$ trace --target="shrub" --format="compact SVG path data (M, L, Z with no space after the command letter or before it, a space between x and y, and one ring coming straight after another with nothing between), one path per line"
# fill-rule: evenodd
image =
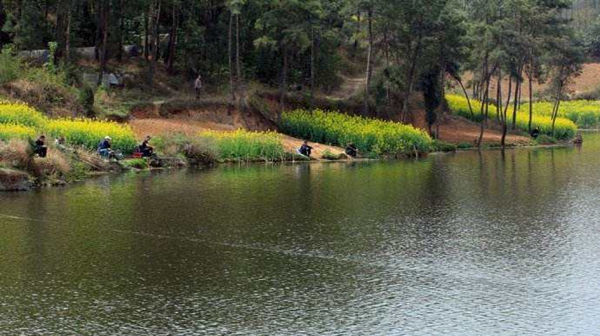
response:
M217 160L217 153L214 142L210 139L204 138L193 138L184 145L183 149L183 153L188 161L192 165L209 165L215 163Z
M225 132L209 131L201 133L199 136L213 140L218 150L220 158L226 160L263 160L267 161L282 160L284 156L285 152L280 135L274 132L253 132L242 130L238 130L233 132Z
M125 160L121 161L124 167L129 168L143 169L147 169L149 167L148 163L145 159L139 158L137 159L133 159Z
M572 138L575 134L577 130L575 123L568 119L559 117L556 119L554 135L552 131L552 122L551 117L546 115L537 109L532 118L532 127L539 129L542 134L553 136L559 139L565 139ZM473 108L474 116L471 116L466 98L456 95L447 95L446 98L449 107L452 113L456 114L475 121L482 121L481 108L481 102L475 100L471 100L471 104ZM529 114L522 110L517 114L516 123L517 128L524 131L528 131ZM488 119L496 119L497 114L495 105L490 105L488 112ZM511 123L512 117L509 121Z
M536 142L539 144L556 144L557 142L556 138L543 134L541 134L541 135L537 137Z
M50 176L58 178L60 177L64 177L71 171L71 167L68 161L63 154L59 151L49 151L47 156L44 158L35 158L34 161L38 171L41 175Z
M366 153L385 154L394 154L411 153L416 150L420 152L429 152L432 148L432 140L427 133L411 126L398 123L347 115L335 112L327 112L320 110L309 112L305 110L296 110L282 113L281 120L281 128L284 133L310 140L316 142L325 143L342 146L352 143L362 152Z
M21 139L35 138L36 133L35 129L30 127L13 124L0 124L0 140Z
M33 164L33 150L31 146L28 142L23 140L12 139L7 142L0 141L0 162L4 163L5 165L19 169L23 169L28 171L32 170Z
M67 143L81 145L89 149L94 149L105 136L110 136L112 139L112 145L114 149L118 149L125 153L132 153L137 145L136 137L129 126L118 124L114 122L100 121L96 121L84 119L76 120L58 119L56 120L50 120L47 124L46 129L49 134L55 137L66 136Z
M17 104L2 102L0 105L0 124L5 123L19 124L24 126L37 127L39 128L44 127L48 120L43 114L35 109L24 104Z
M14 55L13 50L11 46L5 46L0 53L0 84L8 83L18 78L22 71L23 66L21 61L18 57Z
M157 152L161 153L161 154L174 157L175 156L183 155L191 165L211 164L217 161L218 155L218 150L215 142L211 139L198 137L194 138L188 137L181 133L174 133L172 134L164 135L153 138L153 144Z
M457 147L456 145L439 140L435 140L433 146L435 151L447 152L451 152L456 151Z
M323 152L322 157L323 159L328 160L342 160L347 158L348 157L344 154L343 153L337 154L332 153L329 149L327 149Z
M87 117L93 117L95 116L94 107L94 91L89 85L85 85L79 92L79 103L83 106L85 113Z

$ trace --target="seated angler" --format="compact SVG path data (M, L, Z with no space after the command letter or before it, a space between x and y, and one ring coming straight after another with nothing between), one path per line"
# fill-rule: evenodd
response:
M40 135L40 136L35 142L34 149L34 153L38 155L38 156L42 158L46 157L47 153L47 147L45 143L46 138L45 135Z
M346 154L353 158L357 156L358 154L358 150L356 146L352 143L348 144L345 150Z
M311 154L313 147L309 146L307 141L304 141L304 142L300 148L298 150L299 154L309 157L311 156Z
M142 155L142 157L150 157L154 154L153 147L151 146L149 146L149 141L151 140L151 136L146 136L146 137L139 147L139 150Z
M98 154L103 157L107 158L111 158L113 156L113 152L111 148L111 139L108 135L99 143L98 148Z

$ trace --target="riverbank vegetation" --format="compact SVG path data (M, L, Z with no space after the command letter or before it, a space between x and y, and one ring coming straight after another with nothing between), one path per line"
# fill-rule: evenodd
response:
M121 151L124 153L129 153L133 152L137 142L131 128L126 125L120 124L114 122L85 119L65 119L67 118L53 119L49 118L32 107L19 103L12 103L0 102L0 138L6 140L13 138L30 138L32 139L41 134L47 134L57 138L63 135L69 144L74 145L83 146L91 150L95 149L99 142L106 136L110 136L113 140L113 148Z
M320 110L309 111L305 110L296 110L282 113L280 127L284 133L316 142L330 144L344 147L352 143L363 153L371 153L375 155L402 155L418 153L426 153L432 150L432 140L428 134L409 125L393 122L348 115L336 112L327 112Z
M180 133L173 133L159 136L153 140L157 151L161 155L181 158L189 161L191 165L206 164L213 164L219 162L254 162L258 161L269 162L299 159L299 157L285 151L280 134L272 132L254 132L242 130L235 131L204 131L192 136L187 136Z
M523 109L527 106L521 106L519 110L520 112L516 114L516 128L523 132L527 132L531 129L537 129L543 134L563 140L572 138L575 134L577 130L577 125L572 121L566 118L557 117L554 123L551 116L543 113L541 107L548 105L553 105L550 103L536 103L534 106L534 112L532 116L530 125L529 114ZM484 118L486 108L480 101L472 99L468 101L465 97L456 95L447 95L446 99L449 108L451 112L474 121L481 122ZM487 117L492 121L500 121L502 111L498 112L498 106L494 104L490 104L487 108Z

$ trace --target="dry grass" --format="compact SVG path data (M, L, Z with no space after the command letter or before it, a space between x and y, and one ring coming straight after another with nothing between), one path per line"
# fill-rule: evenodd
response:
M33 154L30 144L23 140L13 139L7 142L0 141L0 162L7 166L21 169L30 170L34 167L33 162Z
M34 163L39 173L48 176L63 176L69 173L71 170L70 164L64 154L59 151L53 150L49 150L47 157L43 158L35 158Z

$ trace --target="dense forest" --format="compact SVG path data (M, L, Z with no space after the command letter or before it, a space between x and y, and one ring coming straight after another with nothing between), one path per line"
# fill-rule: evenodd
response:
M44 49L56 41L56 64L68 65L77 59L76 48L93 47L100 74L105 73L108 62L121 60L137 52L145 62L147 83L152 83L158 65L172 74L191 79L200 73L207 82L227 86L232 101L244 96L245 82L256 81L279 89L281 106L285 104L286 92L292 88L306 92L311 96L317 91L331 90L341 83L340 73L362 74L366 84L361 97L366 115L390 115L386 107L392 106L397 120L406 121L411 95L422 92L428 124L433 126L449 80L466 94L481 101L496 100L502 110L502 96L506 97L504 112L499 115L509 127L511 116L507 116L507 104L521 102L521 87L536 82L552 83L546 97L554 100L556 108L565 97L567 85L579 72L585 57L600 55L600 34L591 34L595 29L600 32L600 21L595 17L599 1L535 0L431 0L427 1L351 0L69 0L2 0L1 16L2 30L1 42L15 50ZM490 84L508 80L508 88L496 85L496 92L490 91ZM467 83L462 77L466 72L472 74Z

